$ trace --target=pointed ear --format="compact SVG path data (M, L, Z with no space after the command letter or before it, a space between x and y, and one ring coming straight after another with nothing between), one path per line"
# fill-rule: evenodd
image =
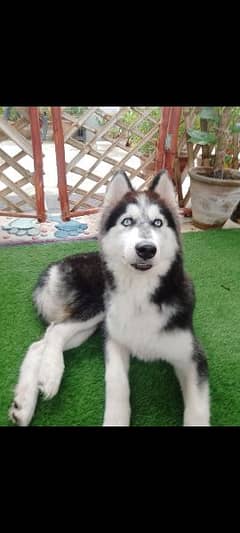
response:
M114 175L108 187L105 195L103 207L105 208L109 206L113 207L114 205L118 203L127 192L134 190L129 179L128 178L126 173L122 171L117 171Z
M176 197L173 182L168 173L165 169L159 172L154 178L149 188L149 190L156 192L161 198L172 205L176 205Z

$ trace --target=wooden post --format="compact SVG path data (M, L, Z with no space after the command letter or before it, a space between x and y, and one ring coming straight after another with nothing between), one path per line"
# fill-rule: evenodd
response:
M70 220L71 216L70 217L69 201L67 188L66 175L65 151L64 148L64 139L62 123L61 116L61 111L60 107L51 107L52 118L53 124L53 135L55 146L56 160L58 179L58 185L60 204L61 205L62 219L65 221Z
M37 107L29 107L29 117L31 130L32 146L34 162L35 187L36 197L36 210L37 218L39 222L44 222L46 219L44 200L43 175L42 150L41 137L40 132L39 113Z
M164 168L165 164L165 143L168 130L170 114L171 112L171 107L164 107L162 113L162 117L160 125L159 133L159 137L157 145L156 153L155 170L157 172Z
M178 132L181 115L182 109L181 107L172 107L169 120L168 131L167 133L169 137L168 142L169 140L169 148L165 146L166 153L165 166L169 173L169 175L173 177L173 171L174 163L177 152Z

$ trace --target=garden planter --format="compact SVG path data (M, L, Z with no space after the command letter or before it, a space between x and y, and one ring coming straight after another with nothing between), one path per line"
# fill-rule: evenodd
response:
M196 167L189 170L189 174L191 179L191 196L193 224L202 229L218 227L222 227L226 221L231 215L235 207L238 203L240 199L240 172L229 169L226 170L226 178L222 179L216 179L212 177L213 173L213 169L204 167Z

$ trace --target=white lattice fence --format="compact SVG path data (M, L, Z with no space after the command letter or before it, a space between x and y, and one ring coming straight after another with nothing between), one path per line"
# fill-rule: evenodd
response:
M28 170L23 162L27 158L32 161L33 155L31 143L13 126L9 124L3 119L0 120L0 131L5 133L7 140L1 143L0 148L0 205L2 209L11 210L15 210L19 212L29 209L35 209L34 169L33 164L28 166L32 167L32 171ZM12 139L10 144L8 139ZM21 121L25 123L24 119Z
M115 114L107 114L104 108L96 107L90 107L84 109L80 117L75 120L63 110L62 115L63 122L66 160L67 186L71 211L101 206L107 182L118 169L125 170L137 189L143 188L146 182L150 180L154 174L154 166L156 146L159 128L161 109L154 107L120 107Z
M1 209L6 209L6 215L8 210L15 210L21 212L30 208L35 209L35 199L34 178L32 173L19 163L21 159L26 157L26 153L21 149L14 157L9 156L5 151L0 148L0 203ZM10 178L7 174L7 171L11 171Z
M45 220L45 211L43 194L42 167L42 154L38 111L37 108L30 107L28 108L21 108L22 117L14 124L4 118L0 117L0 132L2 136L0 140L0 216L21 216L36 217L40 220Z

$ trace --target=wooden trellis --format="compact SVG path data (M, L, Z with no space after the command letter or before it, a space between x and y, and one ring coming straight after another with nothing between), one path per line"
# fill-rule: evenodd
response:
M80 117L76 121L59 108L52 108L53 132L56 149L56 155L58 171L58 180L59 192L62 214L64 220L83 214L89 214L98 210L102 203L107 182L118 169L125 170L131 180L135 180L134 186L138 189L142 189L147 181L154 175L155 169L156 146L158 137L160 120L155 116L156 108L150 107L122 107L113 115L107 115L102 108L96 107L86 108ZM66 146L71 147L76 151L70 161L65 161L65 152ZM80 129L90 136L84 140L80 140L75 136ZM85 169L86 156L92 163ZM93 127L89 122L93 117L97 126ZM100 164L106 168L100 173ZM127 121L129 113L133 120Z
M68 220L72 217L93 213L99 210L102 204L107 183L118 169L126 171L135 188L142 190L158 170L166 167L176 184L180 206L185 206L191 192L189 190L183 199L182 183L199 149L187 143L186 129L192 125L195 115L195 108L166 107L162 108L146 107L119 107L114 114L107 114L106 108L94 107L83 108L81 116L75 118L65 112L63 108L51 107L52 117L53 139L55 143L60 206L63 220ZM43 180L43 167L38 108L21 108L21 116L14 125L4 119L0 119L0 134L4 137L12 140L19 150L14 156L8 155L1 143L0 150L0 201L5 207L0 211L0 215L35 217L40 221L45 220ZM28 171L20 161L28 154L34 161L34 172ZM20 177L14 180L5 173L12 167ZM179 122L185 120L185 128L183 134L178 138ZM25 185L32 185L32 194L25 190ZM69 150L75 152L69 154Z
M0 200L1 206L0 215L23 217L36 217L40 222L46 219L44 204L43 179L42 149L41 144L38 107L22 108L22 116L17 122L16 127L3 118L0 118L0 131L2 135L2 140L6 139L11 140L13 145L18 149L14 156L9 154L1 143L0 152ZM28 170L21 160L26 156L32 157L34 171ZM9 177L9 169L14 169L16 177ZM28 138L30 134L30 141Z

